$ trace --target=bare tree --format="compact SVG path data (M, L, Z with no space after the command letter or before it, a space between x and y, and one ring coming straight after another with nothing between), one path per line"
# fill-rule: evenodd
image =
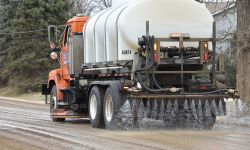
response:
M112 6L112 0L75 0L74 2L74 6L73 13L78 14L83 14L89 16L92 12L96 12L107 8Z
M194 0L201 3L205 3L208 7L210 3L211 4L216 4L215 9L215 10L220 9L226 9L232 6L233 5L235 5L236 1L237 0ZM226 5L224 5L224 8L220 8L219 5L217 8L217 4L221 3L222 2L226 3Z
M238 16L237 35L237 55L238 59L237 74L237 88L243 100L245 100L249 105L250 99L250 79L249 81L250 73L250 45L249 43L250 39L250 16L249 18L250 12L250 1L248 0L237 0L237 11Z

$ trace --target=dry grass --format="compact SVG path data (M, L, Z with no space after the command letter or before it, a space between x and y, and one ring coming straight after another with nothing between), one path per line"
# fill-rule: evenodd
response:
M40 103L44 103L45 97L39 92L32 92L23 94L19 94L14 91L9 87L5 87L7 88L0 88L0 96L5 97L12 98L16 100L31 102Z

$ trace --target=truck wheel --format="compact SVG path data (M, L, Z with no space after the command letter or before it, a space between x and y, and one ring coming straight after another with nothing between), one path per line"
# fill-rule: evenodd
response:
M118 110L119 110L120 106L120 100L118 92L118 89L112 89L110 86L106 91L104 99L104 103L103 107L104 113L104 117L105 125L107 129L111 129L115 128L115 121L114 121L116 117L115 117Z
M57 122L64 122L65 120L65 118L57 118L53 117L53 115L54 111L58 108L57 103L57 90L55 85L54 85L51 91L50 100L50 113L52 121Z
M91 90L89 97L89 109L90 121L93 128L100 128L104 126L103 111L103 101L104 91L103 89L96 86L94 86Z

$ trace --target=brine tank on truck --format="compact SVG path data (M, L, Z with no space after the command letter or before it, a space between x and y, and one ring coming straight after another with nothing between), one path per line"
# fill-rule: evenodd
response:
M60 68L50 72L48 82L42 86L42 93L50 96L50 113L53 121L63 121L67 118L80 118L89 117L94 128L105 127L109 129L117 128L146 128L156 122L166 128L185 127L211 129L216 121L216 116L222 116L226 114L225 98L235 98L237 92L232 88L228 88L223 84L225 81L223 56L215 54L216 36L214 19L205 6L193 0L139 0L104 10L89 17L81 16L74 17L67 22L61 40L57 42L57 26L49 26L49 36L50 42L54 40L58 45L58 51L52 52L51 57L60 62Z

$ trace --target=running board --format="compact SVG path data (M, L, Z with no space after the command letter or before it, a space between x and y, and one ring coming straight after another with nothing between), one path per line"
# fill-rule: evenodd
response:
M88 118L90 117L85 115L86 116L74 116L60 115L51 115L51 117L56 118L85 118L83 119Z

